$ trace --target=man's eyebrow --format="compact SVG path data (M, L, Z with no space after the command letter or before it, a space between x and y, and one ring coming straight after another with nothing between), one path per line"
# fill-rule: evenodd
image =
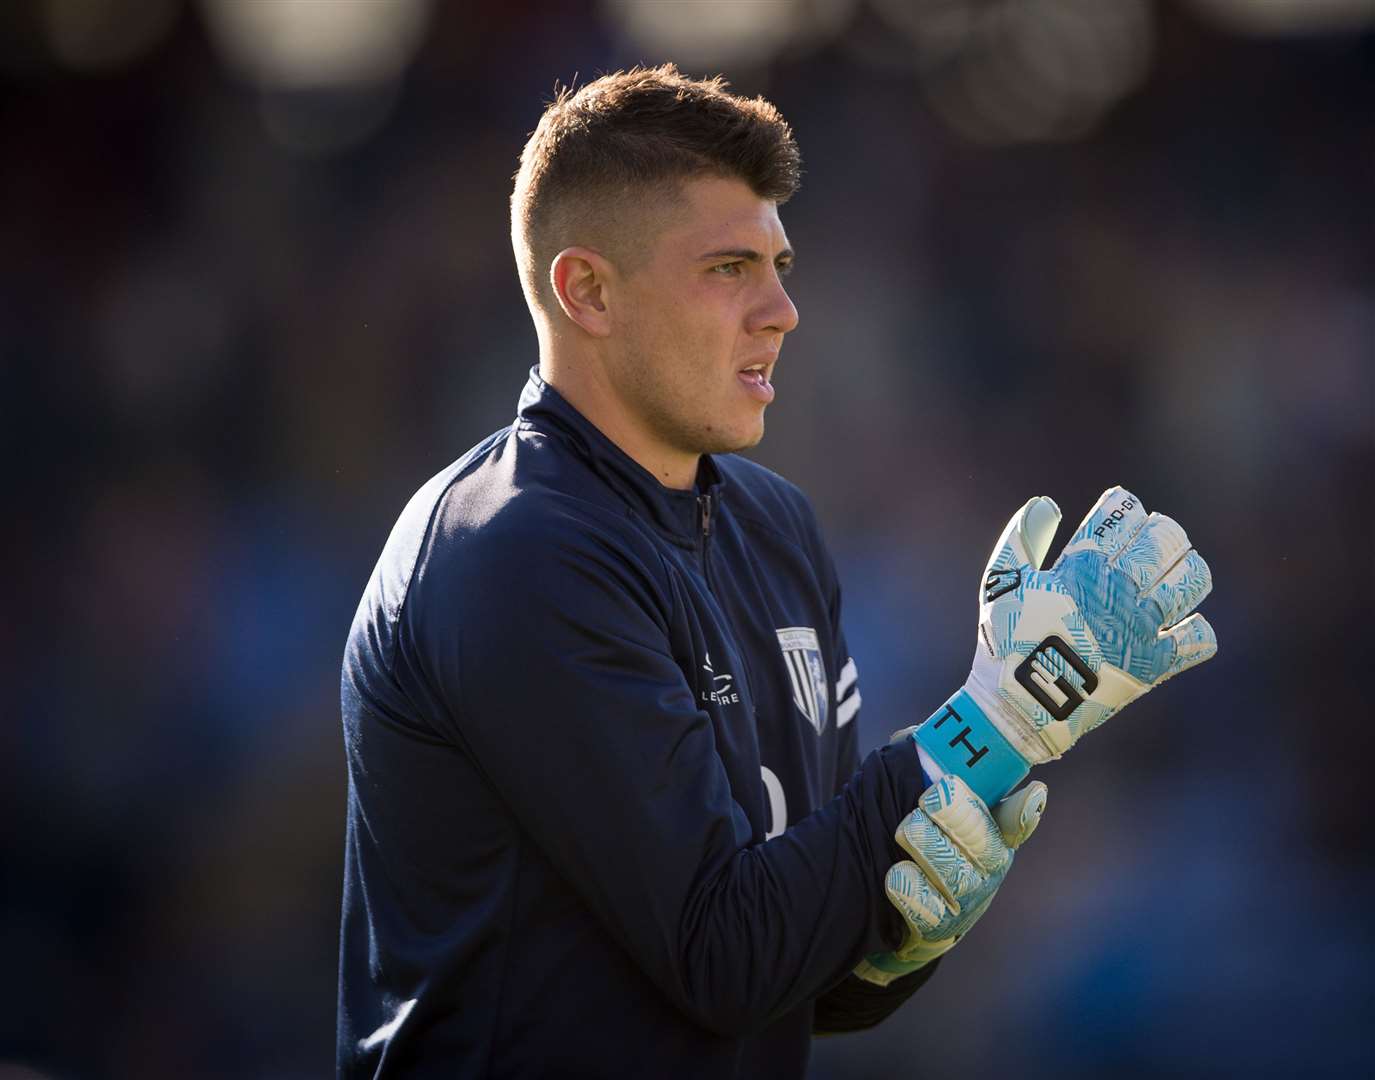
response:
M698 261L726 258L737 258L746 260L753 263L757 263L763 260L761 253L753 249L741 248L723 249L707 253L698 257ZM782 262L791 262L795 259L793 249L788 248L779 252L775 259L775 263Z

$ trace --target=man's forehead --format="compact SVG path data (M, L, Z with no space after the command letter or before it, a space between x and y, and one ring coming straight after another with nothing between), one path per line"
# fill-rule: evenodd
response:
M753 248L774 253L787 249L789 244L774 201L757 196L743 181L714 179L691 181L684 185L685 211L667 231L676 246L685 245L692 248L694 254L742 248Z

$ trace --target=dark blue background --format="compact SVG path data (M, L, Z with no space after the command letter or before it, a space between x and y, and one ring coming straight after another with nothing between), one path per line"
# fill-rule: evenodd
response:
M1299 1075L1370 1071L1370 693L1375 314L1370 204L1375 187L1371 31L1272 37L1234 35L1181 7L1160 5L1146 81L1079 141L1007 147L975 146L936 119L910 73L863 62L858 22L818 46L726 72L741 91L767 94L795 125L808 175L783 217L799 259L789 286L802 318L783 353L761 459L810 491L842 567L849 639L863 678L862 747L926 716L964 678L974 642L976 584L994 537L1030 494L1053 495L1073 525L1105 486L1119 482L1184 525L1213 568L1217 587L1203 607L1222 641L1217 659L1147 698L1041 775L1052 788L1046 819L991 911L927 990L875 1033L817 1043L815 1076ZM46 54L34 7L0 15L0 415L6 470L7 615L0 620L3 900L0 1056L55 1077L320 1076L331 1070L344 794L337 697L339 656L355 604L393 519L418 484L510 417L536 347L509 253L506 201L518 153L555 81L644 60L592 6L510 3L438 8L386 126L363 144L325 158L294 155L267 135L256 91L227 72L191 6L149 55L102 73L71 73Z

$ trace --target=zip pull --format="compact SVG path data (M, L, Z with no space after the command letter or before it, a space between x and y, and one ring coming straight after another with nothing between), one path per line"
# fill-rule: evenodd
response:
M711 528L712 498L710 495L698 495L698 501L699 505L702 534L704 538L710 536Z

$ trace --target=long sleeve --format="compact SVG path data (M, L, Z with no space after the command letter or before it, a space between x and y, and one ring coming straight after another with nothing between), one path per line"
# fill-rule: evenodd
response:
M483 547L433 570L404 619L417 665L445 705L452 738L469 754L522 827L625 949L678 1008L706 1028L725 1034L749 1031L823 993L868 952L895 947L902 923L883 893L883 875L898 853L891 834L921 793L922 773L912 746L887 747L867 757L833 799L770 841L754 844L747 815L735 800L707 716L700 710L671 640L676 600L651 548L637 554L603 541L573 521L566 527L485 529Z
M926 983L935 971L938 961L884 987L876 986L849 973L817 999L812 1029L818 1034L835 1034L868 1029L885 1020ZM861 703L857 665L846 644L841 617L841 590L833 566L829 565L831 629L837 644L836 655L844 658L840 676L836 683L837 720L842 732L841 750L838 759L838 786L856 769L858 736L856 719ZM923 774L922 785L927 783Z

